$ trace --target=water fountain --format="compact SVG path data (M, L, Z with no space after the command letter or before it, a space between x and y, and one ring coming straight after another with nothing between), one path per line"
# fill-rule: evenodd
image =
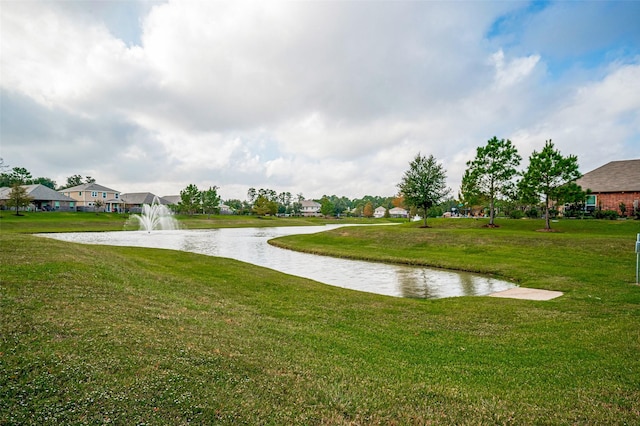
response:
M139 226L139 230L150 232L154 230L174 230L179 228L177 220L173 217L172 213L165 205L161 204L157 196L155 196L151 204L143 204L141 215L135 214L129 219L137 222Z

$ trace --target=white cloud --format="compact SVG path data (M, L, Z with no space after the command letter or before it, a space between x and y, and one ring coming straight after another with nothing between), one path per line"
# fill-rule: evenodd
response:
M7 164L25 166L37 175L91 174L107 186L176 194L189 183L219 187L222 194L243 199L249 186L309 195L391 195L415 153L432 154L444 163L455 195L467 161L475 156L475 148L494 136L511 139L525 158L551 137L564 154L577 154L586 171L610 160L637 157L640 134L639 57L618 59L614 50L610 59L591 69L575 63L558 76L557 64L549 61L547 41L531 26L543 16L559 19L579 6L552 6L530 20L522 19L499 38L486 36L498 19L526 9L522 4L508 2L451 4L440 2L166 2L135 8L126 25L140 21L139 36L130 28L119 28L116 17L128 10L126 3L113 10L103 5L93 16L88 3L6 2L1 9L1 82L3 104L2 131L2 155ZM581 29L596 15L584 11ZM623 31L614 31L605 40L618 40ZM580 38L573 37L569 44L580 44Z

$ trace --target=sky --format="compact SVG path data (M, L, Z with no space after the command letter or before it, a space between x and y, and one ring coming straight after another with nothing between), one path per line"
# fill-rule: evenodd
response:
M452 196L457 196L466 164L491 137L511 140L527 165L529 156L551 139L562 155L577 155L582 174L615 160L640 159L640 1L300 1L60 1L0 0L0 156L9 167L25 167L35 177L49 177L62 186L71 175L93 176L100 184L121 192L151 192L157 195L176 195L190 183L204 190L216 185L223 199L245 199L250 187L304 195L307 199L331 195L360 198L366 195L392 196L415 155L432 155L444 166Z

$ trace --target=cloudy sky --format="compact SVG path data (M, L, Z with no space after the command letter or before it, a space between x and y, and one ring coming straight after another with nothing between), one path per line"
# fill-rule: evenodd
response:
M73 174L91 175L101 184L123 192L149 191L161 195L177 194L191 182L203 190L215 184L223 198L245 198L248 187L275 189L318 199L324 194L354 197L395 194L403 173L416 153L433 154L443 165L455 196L466 164L492 136L511 139L524 159L551 139L563 155L576 154L583 174L610 161L640 157L640 1L527 2L505 1L290 1L217 2L211 1L2 1L0 29L1 156L7 165L25 167L36 177L45 175L62 185Z

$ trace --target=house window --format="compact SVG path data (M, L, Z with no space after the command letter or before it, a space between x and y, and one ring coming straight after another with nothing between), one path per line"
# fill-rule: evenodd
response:
M105 199L107 198L107 193L105 192L102 193L102 198Z
M82 191L79 191L78 194L80 196L82 196ZM69 195L68 193L67 195Z
M92 191L91 196L95 198L96 196L97 198L98 194L96 191Z
M585 205L585 210L589 211L593 211L596 209L597 201L597 196L595 195L587 195Z
M115 199L119 199L119 193L115 193Z
M69 207L73 208L74 206L74 202L69 202Z

